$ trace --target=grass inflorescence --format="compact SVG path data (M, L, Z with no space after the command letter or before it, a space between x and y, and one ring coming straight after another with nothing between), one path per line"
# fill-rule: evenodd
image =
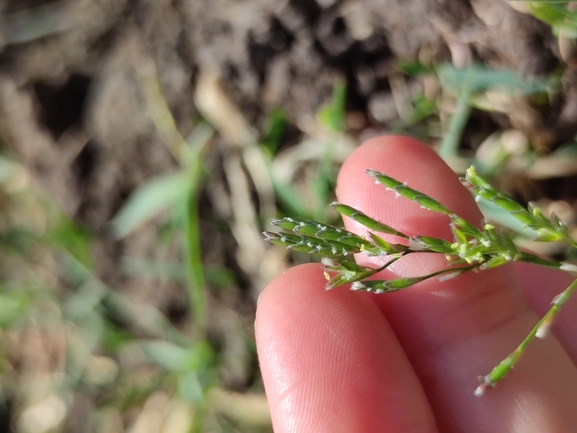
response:
M313 221L288 218L272 221L283 231L279 233L264 232L265 240L292 250L323 255L322 262L327 281L326 290L347 284L353 289L381 294L402 290L427 279L438 278L442 281L470 271L479 271L500 266L514 261L529 263L571 272L575 272L577 267L569 263L545 259L533 254L520 250L510 236L487 222L480 229L451 211L441 203L424 193L411 188L406 184L377 171L367 169L367 174L391 191L418 204L423 208L449 217L453 241L427 236L409 236L347 205L339 203L330 204L333 209L369 229L369 233L362 237L346 230ZM577 248L564 224L553 214L548 218L536 207L530 204L527 209L496 190L476 173L474 167L470 167L461 181L476 199L489 201L521 222L528 233L537 233L534 240L546 242L561 242ZM551 308L516 349L487 375L479 376L480 384L475 391L475 395L482 395L487 387L492 387L511 370L534 337L543 338L561 307L577 288L577 280L553 300ZM384 280L369 279L407 255L417 253L431 253L444 255L447 261L447 268L425 275ZM349 256L358 253L370 256L381 256L386 258L384 264L376 268L358 265ZM375 232L398 236L408 245L388 242Z

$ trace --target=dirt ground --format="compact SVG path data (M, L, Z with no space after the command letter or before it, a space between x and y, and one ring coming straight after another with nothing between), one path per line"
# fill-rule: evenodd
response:
M344 80L348 88L347 109L357 130L386 131L399 116L398 99L422 90L422 79L400 76L395 62L417 60L427 65L443 61L466 62L469 56L496 67L507 67L531 77L553 71L559 64L556 42L549 28L529 15L519 13L500 0L477 0L470 2L455 0L331 0L307 1L303 0L131 1L105 0L83 1L4 1L0 5L3 28L0 49L0 108L4 146L30 168L70 217L96 230L102 230L130 192L151 176L175 169L175 163L142 105L144 78L155 74L182 136L190 134L199 116L199 82L211 98L212 86L220 86L258 136L263 132L268 115L274 108L283 107L290 125L283 144L288 146L303 133L307 121L330 96L335 80ZM552 110L521 125L546 148L575 135L575 123L567 125L566 118L575 112L569 97ZM126 243L112 251L107 249L101 260L103 275L111 275L117 255L146 250L155 237ZM501 122L515 123L516 119L488 119L470 134L488 134ZM211 156L215 163L229 144L219 144ZM545 127L535 131L534 119ZM572 93L571 82L565 94Z
M214 333L226 346L232 338L222 328L238 325L249 334L257 295L274 269L263 274L264 245L249 253L222 223L235 216L231 188L227 181L231 161L245 150L247 143L262 140L272 111L282 107L288 123L281 138L281 148L288 149L310 133L318 108L329 100L336 82L347 84L346 128L357 139L394 130L417 94L437 94L440 90L421 76L412 76L398 68L399 63L418 62L428 68L446 61L462 67L472 59L491 67L510 69L530 79L558 71L562 64L557 43L550 27L498 0L9 0L0 0L0 142L2 150L22 162L67 215L96 234L94 253L98 277L136 302L154 304L177 326L187 321L186 294L178 283L131 277L119 268L123 257L157 260L179 259L177 246L158 252L156 246L163 235L153 223L121 241L110 239L108 223L132 192L152 177L178 170L178 164L147 105L152 83L159 82L162 96L182 137L188 137L204 117L218 130L204 159L211 177L200 196L203 262L233 270L237 283L232 291L212 294L209 300ZM474 149L496 130L514 128L524 133L539 152L546 154L577 134L577 75L569 68L560 76L562 89L547 105L535 108L525 99L522 108L494 115L474 110L461 144L463 149ZM227 385L244 390L255 380L254 359L253 365L231 366ZM244 161L238 169L251 171Z

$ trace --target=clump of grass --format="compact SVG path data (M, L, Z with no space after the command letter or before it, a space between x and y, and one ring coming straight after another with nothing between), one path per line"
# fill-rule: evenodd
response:
M402 290L425 280L438 277L442 280L453 278L466 272L484 270L500 266L513 261L529 263L571 272L577 271L577 267L569 263L544 259L519 249L508 234L497 231L493 225L486 223L480 230L432 198L383 173L367 169L367 174L391 191L410 200L431 211L449 216L453 242L429 236L409 236L368 216L352 207L339 203L330 205L339 213L350 218L371 230L367 236L362 237L346 230L313 221L288 218L272 221L284 231L278 233L264 232L265 239L274 244L282 245L289 249L325 255L322 260L327 280L326 289L351 283L351 289L381 294ZM493 188L470 167L461 181L477 200L485 200L508 213L522 224L527 231L535 234L535 240L545 242L560 242L577 249L577 244L571 237L567 229L554 213L548 218L535 206L524 207ZM554 299L550 309L515 350L488 374L478 377L481 383L475 391L475 395L481 396L488 387L493 387L509 373L533 339L545 337L554 319L563 305L577 288L576 280ZM367 280L407 255L417 253L443 254L447 260L446 268L426 275L385 280ZM345 257L356 253L388 257L386 263L376 268L359 265ZM406 241L407 245L388 242L373 232L396 235Z

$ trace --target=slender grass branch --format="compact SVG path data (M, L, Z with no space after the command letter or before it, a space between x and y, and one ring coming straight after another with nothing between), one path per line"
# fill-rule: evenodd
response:
M466 69L464 80L461 87L455 109L455 113L451 118L448 128L441 143L439 155L446 161L455 156L457 151L459 142L471 113L471 100L476 89L473 83L472 65Z
M192 310L195 326L193 331L200 336L204 336L206 325L206 305L204 289L204 280L201 256L201 251L199 234L200 232L198 210L197 188L193 188L186 204L186 211L184 217L184 246L186 265L187 290L190 304Z
M475 396L480 396L484 394L485 390L489 387L494 387L496 383L505 377L515 365L530 343L536 338L544 338L548 333L550 327L561 306L568 300L577 287L577 280L576 280L553 300L551 309L541 319L516 349L486 376L479 376L480 384L475 391Z

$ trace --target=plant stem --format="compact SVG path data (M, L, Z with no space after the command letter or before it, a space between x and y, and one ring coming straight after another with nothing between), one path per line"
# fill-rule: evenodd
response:
M566 302L577 288L577 279L571 285L566 288L563 292L554 298L551 309L547 312L516 349L487 375L478 377L482 384L475 390L475 396L481 396L487 387L493 387L499 381L504 378L507 374L515 365L528 346L535 337L540 338L544 338L553 321L562 305Z
M448 128L440 145L439 154L442 159L446 161L455 156L461 138L471 112L471 100L475 90L472 81L471 65L468 65L459 95L454 113L450 120Z
M544 338L548 332L548 330L563 304L570 298L577 288L577 279L571 285L567 287L564 291L555 297L552 302L552 306L549 310L536 326L536 333L535 333L538 338Z
M190 306L197 335L204 336L206 325L206 311L204 289L204 281L201 254L199 231L198 205L198 199L197 184L191 188L191 192L186 204L186 210L184 218L184 247L186 259L185 263L187 283L187 288Z

